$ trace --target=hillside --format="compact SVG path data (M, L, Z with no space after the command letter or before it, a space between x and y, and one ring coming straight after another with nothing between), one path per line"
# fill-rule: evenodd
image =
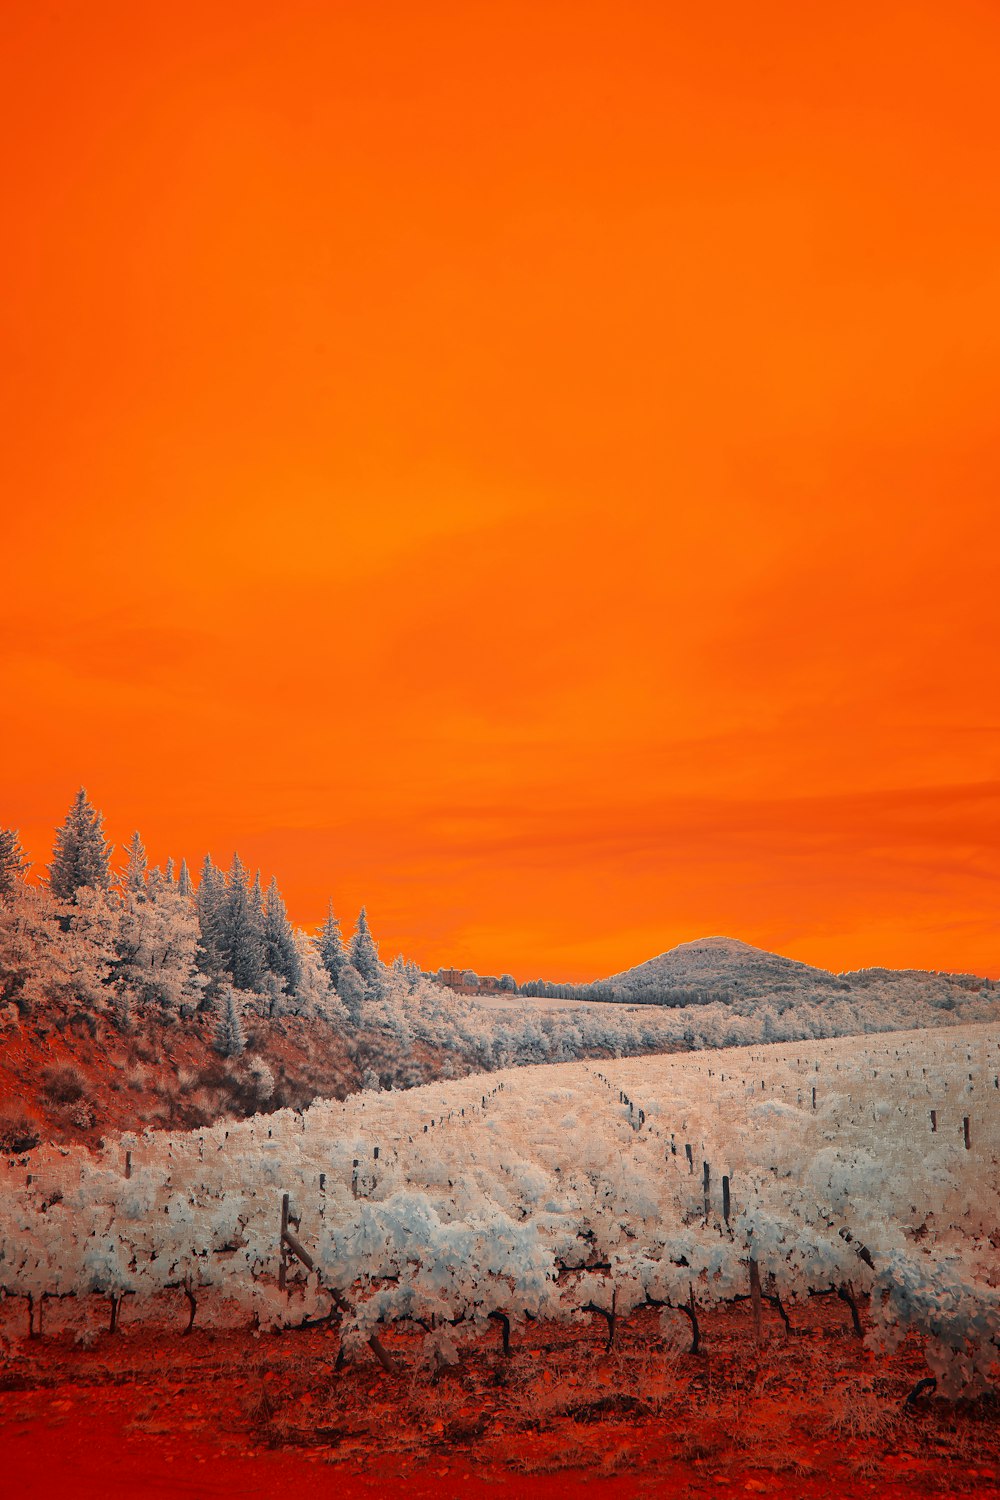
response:
M972 994L992 995L997 983L974 975L877 968L835 974L725 936L711 936L681 944L642 963L588 987L594 997L636 1003L678 1005L719 1003L738 1006L741 1002L774 1002L781 1011L794 1003L830 1003L842 998L861 999L877 996L919 1002L940 1010L951 1010Z
M808 992L818 989L847 989L845 982L824 970L760 949L740 940L722 936L710 936L681 944L624 972L611 976L605 983L629 985L659 985L672 990L704 989L720 999L727 995L761 996L788 991Z

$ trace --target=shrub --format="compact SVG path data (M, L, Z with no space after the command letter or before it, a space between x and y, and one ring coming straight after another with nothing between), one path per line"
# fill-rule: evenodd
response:
M245 1062L245 1071L248 1083L253 1092L258 1100L264 1101L272 1097L275 1087L275 1079L273 1071L266 1060L259 1056L248 1056Z
M85 1090L86 1080L79 1070L70 1063L46 1068L42 1075L42 1092L50 1102L69 1104L82 1100Z
M9 1154L18 1154L32 1150L40 1143L40 1129L38 1119L21 1106L12 1105L0 1114L0 1151Z

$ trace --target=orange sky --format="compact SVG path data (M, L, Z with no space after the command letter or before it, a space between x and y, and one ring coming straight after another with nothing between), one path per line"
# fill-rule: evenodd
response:
M723 932L837 969L877 962L998 972L1000 420L1000 12L995 4L555 3L53 3L0 8L2 580L0 592L0 823L16 823L37 862L82 781L119 842L138 824L153 858L240 855L278 876L295 919L316 922L331 894L347 928L364 900L384 954L565 979L609 973L699 934Z

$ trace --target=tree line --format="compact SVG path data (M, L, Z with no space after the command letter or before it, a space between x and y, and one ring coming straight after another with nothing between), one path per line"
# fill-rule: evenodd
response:
M314 1014L358 1028L363 1022L366 1005L383 997L391 970L382 961L363 906L349 940L345 942L331 900L324 923L312 936L293 927L275 878L264 889L259 871L251 876L236 853L225 872L206 854L196 885L186 861L150 868L139 831L131 835L120 875L114 872L102 816L81 787L56 835L48 873L39 883L27 880L30 864L15 829L0 828L0 1005L23 1019L42 1007L89 1019L92 1032L99 1014L127 1032L141 1013L182 1020L209 1012L216 1018L216 1050L231 1057L243 1051L247 1016L276 1017L284 1013ZM402 980L420 979L420 968L399 956L391 967Z

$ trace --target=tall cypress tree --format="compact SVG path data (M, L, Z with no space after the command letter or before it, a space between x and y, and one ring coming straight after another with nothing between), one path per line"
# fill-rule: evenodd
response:
M276 878L272 878L266 894L264 905L264 938L265 962L270 972L285 981L288 993L294 995L297 991L301 980L302 966L295 943L293 930L287 916L287 911L277 885Z
M89 803L85 789L81 787L62 826L57 830L52 863L49 868L49 887L59 900L73 901L78 890L85 886L106 890L111 886L110 856L112 847L104 839L102 814Z
M186 859L182 859L180 869L177 880L177 893L186 899L191 897L193 893L193 886Z
M248 888L245 869L235 852L232 863L226 878L225 900L222 911L221 951L224 965L232 977L234 985L242 990L259 992L265 978L262 907L258 876L253 889Z
M349 962L343 943L339 921L334 914L332 899L328 906L328 913L318 935L318 949L320 960L329 978L331 985L336 988L341 969Z
M0 898L13 892L18 884L23 879L29 865L25 852L19 841L18 830L0 827Z

